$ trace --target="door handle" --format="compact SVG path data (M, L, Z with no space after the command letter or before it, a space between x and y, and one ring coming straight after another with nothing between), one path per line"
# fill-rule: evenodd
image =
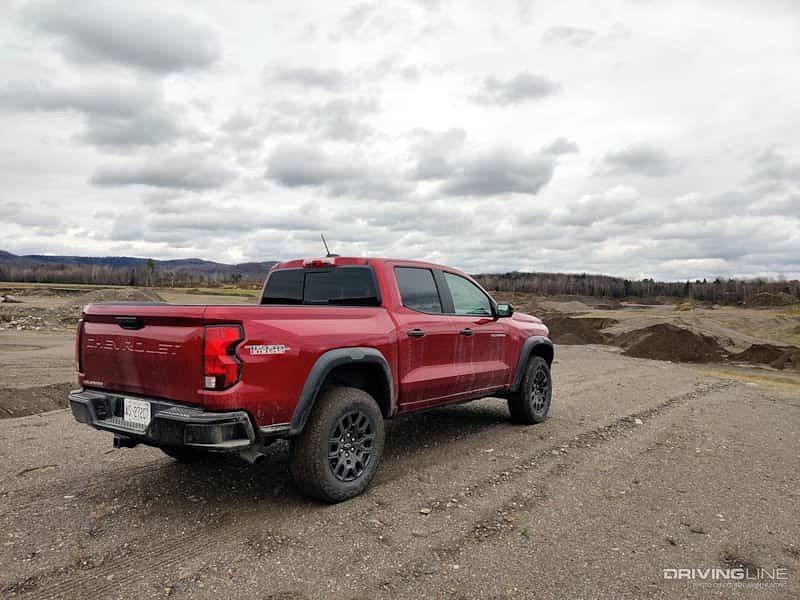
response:
M417 328L407 331L407 335L410 337L421 337L425 336L425 331L421 329Z
M460 335L471 336L473 335L473 332L471 328L465 328L460 331Z

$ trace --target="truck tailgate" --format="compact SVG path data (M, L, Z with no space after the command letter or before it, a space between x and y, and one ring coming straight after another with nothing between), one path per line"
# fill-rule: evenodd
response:
M202 386L202 346L204 306L180 306L157 304L95 304L87 307L84 316L83 332L80 344L80 363L83 370L79 379L85 387L164 398L181 402L196 403L197 391Z

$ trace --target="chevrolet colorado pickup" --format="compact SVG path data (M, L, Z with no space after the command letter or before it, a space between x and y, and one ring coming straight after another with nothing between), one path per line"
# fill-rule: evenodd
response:
M330 257L278 263L267 275L259 305L172 305L164 303L108 303L87 305L77 329L76 354L79 388L68 395L76 421L113 433L115 447L132 447L141 443L157 447L178 460L190 461L211 452L234 452L255 463L268 444L280 438L290 440L289 467L294 482L306 495L334 503L360 494L374 476L384 449L384 419L403 413L490 396L506 398L512 420L529 425L544 420L550 407L553 348L546 326L535 317L514 312L512 305L496 303L471 277L455 269L419 261Z

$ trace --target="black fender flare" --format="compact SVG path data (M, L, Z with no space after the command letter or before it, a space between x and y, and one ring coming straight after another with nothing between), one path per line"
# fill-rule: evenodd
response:
M522 381L527 363L534 348L541 346L548 346L550 355L553 356L553 343L548 337L536 335L526 338L522 346L512 381L511 391L514 392L518 389Z
M318 358L312 367L307 377L297 403L290 425L289 435L298 435L303 429L312 410L323 384L332 370L340 366L348 364L378 364L383 369L390 395L390 411L394 404L393 382L389 365L382 353L375 348L363 347L348 347L335 349L327 351Z

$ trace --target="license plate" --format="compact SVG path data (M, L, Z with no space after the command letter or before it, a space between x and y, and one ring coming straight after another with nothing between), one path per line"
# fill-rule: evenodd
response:
M146 427L148 426L151 420L150 402L129 398L124 398L124 420L133 423Z

